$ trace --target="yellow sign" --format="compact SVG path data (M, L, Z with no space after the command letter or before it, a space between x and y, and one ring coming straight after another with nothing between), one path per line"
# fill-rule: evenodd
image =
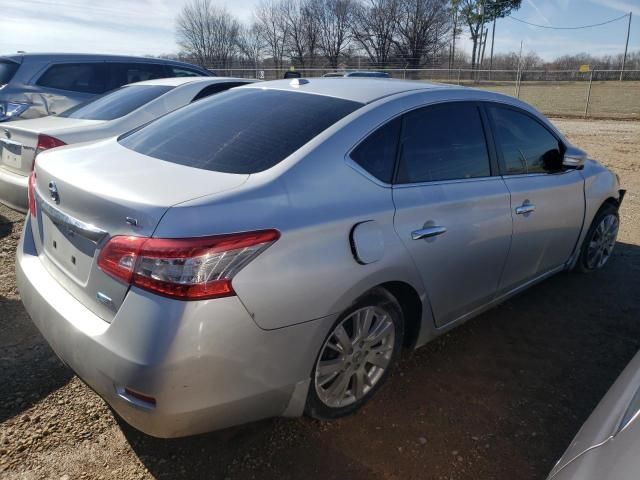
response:
M588 64L584 64L579 67L579 72L584 73L589 72L590 70L590 66Z

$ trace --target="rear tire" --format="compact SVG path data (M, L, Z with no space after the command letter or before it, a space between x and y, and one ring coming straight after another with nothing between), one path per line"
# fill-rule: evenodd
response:
M404 327L402 311L395 297L383 288L376 288L361 297L339 317L327 336L317 356L311 376L311 383L305 410L307 415L317 419L327 420L345 416L355 411L368 401L382 385L397 362L402 346Z
M619 220L618 207L608 203L603 205L597 213L586 235L581 248L580 255L574 269L580 272L587 273L602 269L611 256L616 242L619 225Z

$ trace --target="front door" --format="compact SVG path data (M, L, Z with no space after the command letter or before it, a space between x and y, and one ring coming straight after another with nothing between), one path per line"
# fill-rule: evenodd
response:
M495 294L508 252L512 228L509 193L501 177L493 175L480 110L476 104L457 102L426 107L404 114L398 168L393 189L393 198L396 209L394 224L397 232L409 251L422 277L437 325L441 326L455 320L491 300Z
M510 192L513 223L513 237L509 255L500 286L500 292L506 292L528 281L564 265L574 250L582 227L584 212L584 181L580 171L562 169L563 146L553 133L535 119L524 112L511 108L491 105L487 109L493 126L501 169L506 185Z

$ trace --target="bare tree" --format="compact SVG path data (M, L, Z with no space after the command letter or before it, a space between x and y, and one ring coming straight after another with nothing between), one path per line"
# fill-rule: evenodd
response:
M354 6L352 20L351 31L353 39L364 51L373 65L377 67L384 67L388 64L397 28L400 0L368 0L363 3L359 3Z
M442 53L448 40L451 27L451 18L449 11L448 0L401 0L398 18L397 34L394 42L397 53L409 68L420 68L429 58L434 59Z
M213 5L211 0L192 0L184 6L176 21L176 33L178 43L187 55L191 56L201 65L205 67L218 66L224 68L228 66L236 51L238 35L240 24L238 20L227 12L226 8Z
M317 0L313 5L313 13L319 27L319 43L322 51L332 68L337 68L340 56L346 49L350 40L350 27L352 23L352 17L354 5L353 0Z
M264 49L266 45L264 41L258 24L254 22L250 26L243 25L240 30L238 37L238 47L242 55L250 62L253 67L257 70L262 59Z
M313 0L283 0L281 5L284 18L287 28L286 47L289 53L292 63L298 63L303 70L307 66L313 65L318 48L320 28L315 15L314 16Z
M283 8L282 3L276 0L263 0L256 8L255 13L256 23L263 39L272 58L275 68L282 69L287 39L289 32L287 23L283 14Z

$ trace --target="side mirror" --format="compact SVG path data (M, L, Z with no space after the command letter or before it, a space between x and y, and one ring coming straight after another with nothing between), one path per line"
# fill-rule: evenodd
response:
M582 150L572 146L568 146L565 152L562 163L563 167L567 169L577 169L581 168L584 164L588 157L587 153Z

